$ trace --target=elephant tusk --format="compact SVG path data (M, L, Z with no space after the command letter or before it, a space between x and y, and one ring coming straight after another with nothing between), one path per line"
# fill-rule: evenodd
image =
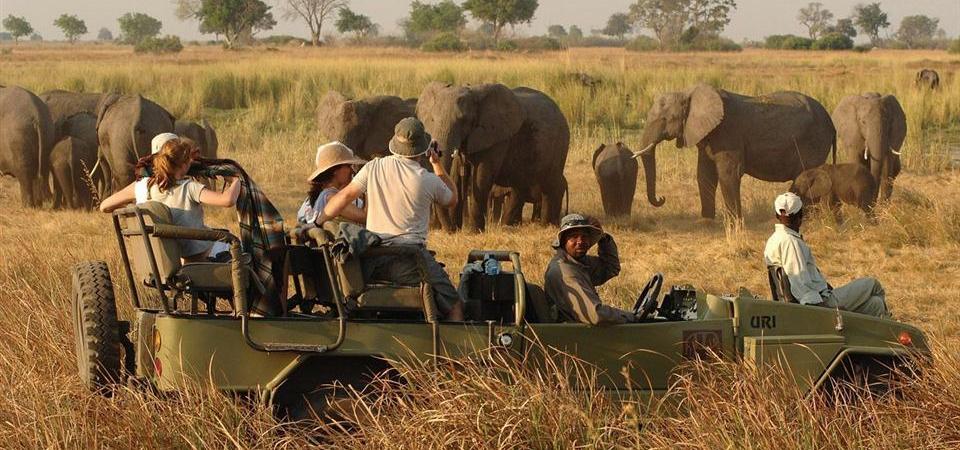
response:
M632 158L635 159L647 153L653 148L655 147L656 143L652 143L643 149L632 154Z
M864 160L867 160L869 157L869 149L866 147L865 146L863 157Z
M897 156L901 156L902 151L898 151L891 148L892 155L893 154Z

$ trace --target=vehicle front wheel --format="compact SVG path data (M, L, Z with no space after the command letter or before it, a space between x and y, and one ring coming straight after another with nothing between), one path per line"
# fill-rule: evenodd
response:
M119 329L114 292L107 264L102 261L87 261L74 266L72 274L72 306L75 329L76 354L79 374L83 383L92 390L102 391L120 380L121 367Z

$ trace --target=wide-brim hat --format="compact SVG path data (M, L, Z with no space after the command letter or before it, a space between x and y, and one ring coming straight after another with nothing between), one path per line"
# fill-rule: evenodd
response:
M424 154L428 148L431 141L431 137L426 131L422 122L413 116L400 120L395 127L395 134L388 144L388 148L391 153L398 156L413 157Z
M344 144L338 141L334 141L318 147L315 159L315 171L308 177L308 181L312 181L317 177L328 170L336 166L343 165L364 165L367 161L356 156L352 150Z
M582 229L587 230L591 233L593 242L595 244L602 234L602 230L590 222L589 218L581 214L568 214L561 219L560 228L552 245L554 248L558 248L562 245L564 233L577 229Z

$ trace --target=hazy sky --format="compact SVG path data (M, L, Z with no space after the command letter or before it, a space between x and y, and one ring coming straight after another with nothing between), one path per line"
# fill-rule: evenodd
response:
M174 15L174 2L170 0L0 0L0 18L12 14L25 17L45 39L63 39L62 33L52 25L53 20L62 13L74 13L85 21L90 32L84 39L93 39L100 27L106 27L118 35L116 18L127 12L143 12L163 21L162 33L178 35L187 40L202 39L195 21L179 21ZM747 38L759 39L767 35L791 33L805 35L805 30L795 20L797 10L807 4L809 0L737 0L738 6L724 34L737 41ZM631 0L541 0L532 25L519 27L518 31L528 34L543 34L550 24L577 24L588 34L591 29L602 28L609 14L626 10ZM883 10L887 12L891 26L885 32L893 34L904 15L923 14L940 19L940 25L951 37L960 34L960 0L886 0L880 2ZM370 17L381 26L383 33L394 33L398 31L397 22L408 13L410 0L350 0L351 8ZM264 0L274 6L274 14L280 23L273 29L260 35L279 34L308 35L304 24L282 20L277 7L284 0ZM839 18L850 14L854 5L867 0L819 0Z

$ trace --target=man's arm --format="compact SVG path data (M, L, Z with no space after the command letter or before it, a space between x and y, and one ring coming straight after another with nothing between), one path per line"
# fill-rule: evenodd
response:
M589 268L590 279L594 286L598 286L615 277L620 273L621 267L618 252L617 244L611 235L604 232L597 245L598 251L598 257L589 256L583 260Z
M357 199L363 192L359 187L351 183L330 198L323 210L314 223L320 225L333 218L340 216L346 207Z
M619 324L633 322L634 318L632 313L609 306L602 303L595 289L585 274L577 274L574 270L561 268L549 273L545 283L547 287L547 293L567 311L571 313L580 323L587 323L595 326Z
M438 153L430 151L428 153L430 162L434 172L452 193L450 201L446 204L440 205L448 208L452 208L456 207L458 200L458 192L456 187L447 174L440 160Z
M790 289L795 298L802 304L817 304L823 301L819 290L815 288L812 278L806 269L806 265L798 246L795 242L790 241L786 241L779 244L780 254L780 260L784 273L788 278L790 282Z

